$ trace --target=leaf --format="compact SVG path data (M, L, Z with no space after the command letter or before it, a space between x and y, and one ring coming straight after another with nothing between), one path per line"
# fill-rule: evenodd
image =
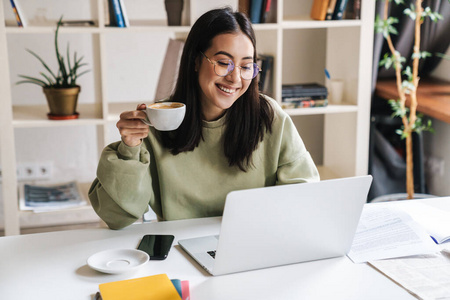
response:
M45 79L46 77L47 82L48 80L48 85L51 85L55 83L51 80L52 79L48 77L45 73L41 72L40 73Z
M55 78L57 77L54 74L44 61L44 60L40 58L37 54L32 51L28 49L25 50L37 58L49 73Z
M17 85L25 83L30 83L38 85L42 87L45 87L46 85L39 82L34 81L30 80L24 80L16 82L16 86Z
M423 59L427 57L431 57L432 55L431 53L426 51L424 51L417 53L413 53L412 55L412 59L416 58L421 59Z
M392 117L399 117L401 118L405 116L409 110L407 108L403 108L401 105L400 100L398 100L390 99L388 102L393 112L391 116Z
M421 16L422 20L423 19L427 17L428 17L434 22L438 22L438 21L443 19L443 16L437 12L433 12L430 7L426 7L422 13Z
M402 80L402 88L406 94L409 94L416 89L416 88L413 82L411 81L404 80L403 82Z
M411 81L412 83L413 75L411 69L410 65L409 67L408 65L403 72L403 76L404 75L408 77L408 81Z
M43 86L47 86L47 85L44 81L37 78L32 77L23 75L19 75L19 77L26 79L28 80L23 80L16 83L17 84L28 83L32 83L37 84Z
M27 80L20 81L20 83L33 83L46 86L55 87L60 87L71 86L76 85L76 80L80 75L84 74L89 71L85 71L81 74L77 74L80 68L86 66L86 63L81 63L83 57L77 59L77 52L74 53L73 61L70 60L70 45L71 44L67 43L67 58L67 65L64 57L60 54L58 41L59 31L62 24L63 15L61 16L57 24L54 39L54 44L56 57L58 65L59 66L56 75L48 66L37 54L30 50L26 49L27 51L38 59L44 67L51 75L51 78L45 74L41 72L40 74L48 81L48 83L36 78L30 77L26 78Z

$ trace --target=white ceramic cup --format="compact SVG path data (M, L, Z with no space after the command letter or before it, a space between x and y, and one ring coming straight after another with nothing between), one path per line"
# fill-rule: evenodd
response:
M330 91L329 89L330 97L330 103L333 104L340 104L342 101L344 90L344 81L342 80L336 79L332 79L330 82Z
M185 104L177 102L158 102L148 105L146 108L146 112L148 120L143 120L141 121L148 125L151 126L160 131L169 131L177 129L181 124L184 118L185 114L186 108Z

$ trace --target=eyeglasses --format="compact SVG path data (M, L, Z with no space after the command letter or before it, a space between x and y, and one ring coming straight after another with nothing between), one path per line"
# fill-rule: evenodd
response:
M214 65L215 74L221 77L225 77L234 71L235 67L234 62L230 59L222 59L215 61L210 60L203 52L200 52L210 63ZM256 77L261 70L256 63L249 63L243 66L237 66L240 70L240 76L245 80L251 80Z

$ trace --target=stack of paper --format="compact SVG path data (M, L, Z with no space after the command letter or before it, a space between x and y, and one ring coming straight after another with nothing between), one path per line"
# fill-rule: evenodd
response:
M427 232L406 213L390 203L369 204L364 207L351 249L347 256L354 262L359 263L374 260L425 254L433 254L439 251L435 244Z
M351 250L347 255L355 262L367 262L382 273L420 299L450 299L450 243L443 244L450 240L450 213L417 201L400 202L394 203L383 203L366 205L363 212ZM436 244L440 244L439 248Z
M77 181L70 181L72 182L50 185L40 185L22 184L19 188L19 201L21 210L32 210L35 212L42 212L77 207L88 204L80 191Z

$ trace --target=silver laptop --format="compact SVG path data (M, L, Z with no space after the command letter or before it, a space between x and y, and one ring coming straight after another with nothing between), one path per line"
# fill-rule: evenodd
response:
M303 183L236 191L230 192L227 196L221 225L220 236L211 236L180 240L179 245L212 275L218 275L322 259L346 255L350 248L372 180L371 175L329 180L311 183Z

